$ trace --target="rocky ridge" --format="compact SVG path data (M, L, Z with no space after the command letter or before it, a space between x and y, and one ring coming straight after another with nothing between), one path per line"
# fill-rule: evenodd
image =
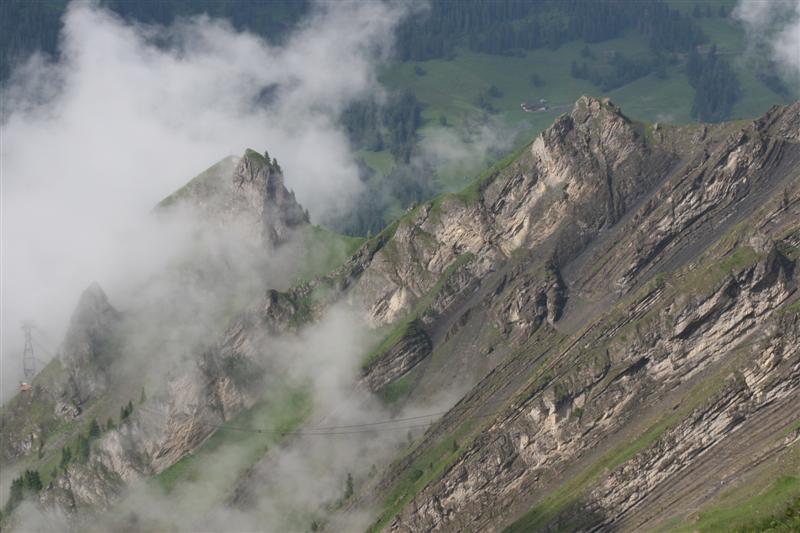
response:
M229 157L216 164L159 204L160 210L188 204L203 219L223 227L235 226L240 234L249 235L256 245L278 246L290 240L294 231L309 223L309 215L296 200L294 193L286 188L282 169L276 160L270 160L268 154L262 155L249 148L241 158Z
M602 226L582 233L586 225L571 225L566 240L527 237L517 242L530 242L547 257L551 267L529 275L547 286L545 274L558 264L557 292L570 301L556 320L544 320L544 298L523 300L531 284L515 275L515 292L506 292L507 275L497 282L503 306L495 310L499 324L513 325L520 310L540 309L541 334L527 320L516 340L522 346L477 384L471 395L476 405L460 405L383 479L385 492L417 466L415 461L459 428L470 428L471 441L454 458L444 459L447 469L419 487L420 492L406 503L386 529L401 531L431 530L500 529L519 519L519 530L600 528L620 522L631 528L636 520L661 521L666 515L645 511L651 494L691 473L698 450L680 455L679 450L692 449L691 438L700 438L699 449L722 444L749 414L758 426L760 403L734 396L719 412L707 406L715 400L703 398L702 416L694 415L701 428L717 423L713 439L702 428L651 452L653 477L643 477L648 469L627 463L595 492L581 492L592 483L570 486L569 477L598 458L593 450L612 446L627 434L636 433L643 406L667 404L677 389L717 371L749 342L768 337L780 315L796 298L798 188L800 152L791 123L800 127L800 108L797 104L768 112L766 117L738 129L725 126L644 133L652 154L664 150L660 180L649 182L654 190L607 196L606 201L587 209L597 217L607 214ZM788 358L784 372L777 365L767 381L783 390L781 411L790 425L794 382L791 371L796 344L782 349ZM510 404L493 422L479 428L469 421L481 400L500 401ZM686 133L701 141L688 153L667 153ZM739 372L747 376L763 367L744 356ZM581 197L559 211L581 217ZM542 218L558 225L557 199ZM512 370L529 376L508 391ZM561 119L542 138L556 134L568 120ZM547 168L563 176L563 163ZM615 210L618 205L631 205L634 210ZM765 404L776 410L777 397ZM589 149L598 155L609 147ZM647 478L647 484L627 482ZM580 101L573 113L582 114ZM739 422L725 424L725 416ZM592 508L592 515L577 511Z
M403 378L418 397L457 382L470 392L381 475L364 483L346 508L383 508L373 528L395 531L442 530L592 530L649 528L709 501L717 491L708 477L724 473L732 484L759 467L758 457L780 455L793 444L798 380L797 269L800 252L800 104L773 109L754 123L672 127L635 123L608 101L584 97L533 142L460 194L446 195L414 209L363 246L340 269L285 292L271 290L232 320L217 346L203 353L192 371L171 378L167 393L148 399L149 408L105 436L87 466L70 468L44 493L43 500L72 508L109 504L124 483L158 472L198 445L212 432L211 427L256 400L241 377L252 374L265 335L290 332L323 315L331 304L343 300L362 310L368 323L392 330L364 367L361 385L378 392ZM275 246L309 220L280 181L271 161L249 153L238 161L221 203L205 203L224 217L241 210L257 237ZM181 193L181 197L209 198L203 179ZM265 195L261 205L253 190Z

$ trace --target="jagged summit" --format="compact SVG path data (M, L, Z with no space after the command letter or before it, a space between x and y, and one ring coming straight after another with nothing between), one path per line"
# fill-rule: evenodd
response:
M241 198L252 211L258 215L262 222L262 236L268 244L275 246L287 241L292 230L309 223L309 215L298 203L293 192L288 190L285 185L283 173L276 159L270 160L267 153L263 156L255 151L248 149L238 163L233 173L234 190L241 194Z
M221 226L238 225L243 229L245 234L269 247L277 246L287 241L292 231L309 223L309 215L296 200L294 193L286 188L283 173L276 159L270 159L267 153L263 155L248 148L241 158L228 157L209 168L159 204L159 208L168 208L174 205L189 205L201 212L203 218Z
M110 303L103 289L95 281L82 294L71 318L70 325L61 348L60 359L69 376L68 381L63 392L66 399L78 405L94 397L105 388L107 380L105 373L111 362L110 352L114 330L120 320L120 314Z

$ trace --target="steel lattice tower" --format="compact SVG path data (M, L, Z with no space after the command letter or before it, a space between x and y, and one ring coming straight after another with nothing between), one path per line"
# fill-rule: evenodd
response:
M23 353L23 369L25 378L29 379L33 378L36 372L36 360L34 355L32 337L32 331L34 327L33 323L29 322L24 322L22 328L25 333L25 341Z

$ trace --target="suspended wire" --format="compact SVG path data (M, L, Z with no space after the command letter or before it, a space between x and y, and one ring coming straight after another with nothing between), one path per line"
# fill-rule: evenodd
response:
M416 420L467 409L464 407L460 409L454 408L448 411L437 412L411 417L406 417L372 422L359 424L311 427L305 430L281 430L273 428L253 428L201 422L197 422L198 424L222 430L228 430L264 434L271 434L283 436L311 436L344 435L371 433L388 430L406 430L428 428L437 421L433 420L425 423L383 427L377 427L400 422ZM483 419L501 414L502 410L497 410L486 414L467 417L466 420ZM140 407L141 411L161 416L169 416L165 412L150 408ZM491 401L485 403L501 403L498 401Z
M259 428L241 427L224 424L215 424L200 422L199 424L223 430L249 432L265 434L288 435L343 435L365 433L373 433L376 429L387 430L404 430L425 428L430 426L436 421L395 426L395 424L406 422L414 422L451 413L457 414L471 408L457 405L450 409L432 412L418 415L354 424L319 426L300 431L282 430L271 428ZM56 357L39 335L32 337L36 347L52 358ZM139 407L142 411L161 416L168 416L168 414L151 408ZM483 415L477 415L471 418L484 418L497 415L498 411ZM488 400L482 405L503 403L508 400ZM37 358L38 363L48 364Z

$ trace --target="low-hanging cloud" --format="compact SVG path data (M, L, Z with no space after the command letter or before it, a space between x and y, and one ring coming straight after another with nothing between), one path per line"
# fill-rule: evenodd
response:
M524 127L512 127L502 120L485 119L478 121L465 120L459 131L449 127L432 129L427 132L418 157L430 166L455 175L468 176L483 166L488 157L495 158L508 152L514 145Z
M742 21L747 32L750 47L756 48L766 46L772 57L795 82L800 82L800 0L740 0L734 12L734 17Z
M361 186L347 139L338 126L338 114L352 101L381 89L375 79L376 67L389 54L394 28L408 7L380 2L317 3L281 45L272 45L250 33L236 31L228 22L203 16L181 19L168 27L142 25L125 21L94 3L74 1L65 12L58 61L37 54L13 74L3 93L2 140L2 399L6 399L19 375L21 345L20 320L33 317L52 339L59 339L81 290L96 280L112 295L160 270L176 256L175 243L185 238L186 227L165 228L146 216L154 204L193 176L226 155L241 154L246 147L266 149L279 160L299 200L318 222L346 210Z

